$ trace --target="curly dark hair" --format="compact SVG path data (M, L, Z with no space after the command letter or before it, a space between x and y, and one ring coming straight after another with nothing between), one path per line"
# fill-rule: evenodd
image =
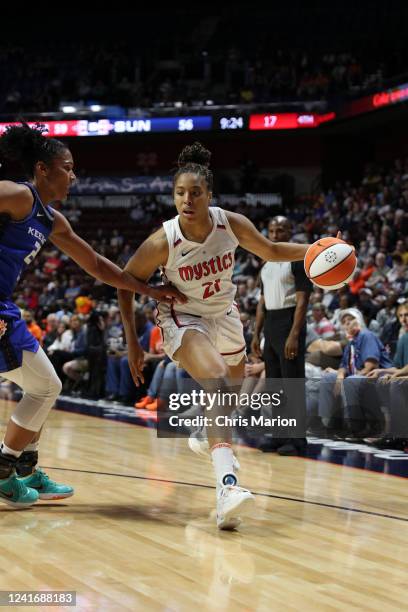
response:
M42 161L47 164L50 164L54 158L60 156L68 147L62 142L53 138L45 138L44 133L48 129L42 124L36 123L34 127L30 127L26 122L22 121L20 125L11 125L7 127L5 132L0 138L0 159L17 162L22 168L27 177L32 178L34 175L35 166L38 161Z
M198 142L196 142L191 145L184 147L178 158L178 169L173 178L173 186L175 186L177 180L180 175L186 173L195 173L201 175L206 181L209 192L213 190L213 174L209 167L210 164L211 152Z

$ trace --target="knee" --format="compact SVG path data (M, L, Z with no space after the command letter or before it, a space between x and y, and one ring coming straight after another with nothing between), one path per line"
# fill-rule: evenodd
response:
M176 365L174 362L170 362L164 366L165 368L165 375L168 376L174 376L172 375L176 373Z
M62 370L65 375L69 376L71 365L72 362L67 362L62 366Z
M55 371L50 377L49 376L48 383L48 387L45 392L44 395L51 399L52 398L57 398L61 392L62 388L62 383Z
M218 380L227 378L229 372L226 364L220 363L214 363L209 366L206 370L206 378L213 380Z

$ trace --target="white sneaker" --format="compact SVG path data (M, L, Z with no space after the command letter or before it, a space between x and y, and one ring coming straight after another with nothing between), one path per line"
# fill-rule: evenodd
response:
M201 433L194 432L196 433L190 435L188 442L189 448L195 453L202 456L210 457L210 450L208 440L206 436ZM233 462L234 472L240 470L240 464L237 458L234 453L233 458Z
M221 530L230 530L234 529L242 522L241 517L245 516L250 511L254 501L254 497L251 492L236 485L225 485L220 487L217 493L217 527Z

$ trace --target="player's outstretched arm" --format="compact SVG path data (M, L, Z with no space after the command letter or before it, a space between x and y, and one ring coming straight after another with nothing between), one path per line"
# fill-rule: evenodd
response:
M258 231L253 223L243 215L228 211L227 215L231 228L238 240L241 247L267 261L294 261L303 260L309 245L307 244L295 244L282 242L274 243L270 241Z
M54 211L55 218L54 223L54 227L50 237L51 242L71 258L82 268L89 274L111 286L147 295L156 299L157 292L157 288L148 286L147 284L135 277L127 271L121 269L109 260L95 252L88 243L87 243L74 232L67 219L58 211ZM178 297L178 292L173 288L169 288L167 298Z

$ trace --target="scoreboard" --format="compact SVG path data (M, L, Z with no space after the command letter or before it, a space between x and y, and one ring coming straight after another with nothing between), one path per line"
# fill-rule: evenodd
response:
M152 116L137 118L128 117L123 109L123 116L115 117L103 117L101 112L92 118L42 121L40 118L38 122L45 125L48 131L45 135L52 137L109 136L117 134L124 134L178 132L226 131L237 132L247 130L251 131L292 130L319 128L322 124L338 119L342 119L366 113L408 100L408 83L403 83L398 86L347 102L337 105L336 112L316 113L274 112L253 114L242 108L223 112L214 110L211 114L163 117L164 116ZM0 126L0 136L8 126L17 124L2 122ZM30 126L34 126L38 121L27 122Z
M268 114L198 115L178 117L114 118L104 118L40 121L48 130L45 135L51 137L69 137L108 136L122 134L209 131L219 130L224 131L263 130L280 129L309 128L317 127L324 121L326 116L312 114L278 113L274 115ZM0 123L0 137L8 125L14 125L18 123ZM29 126L34 126L38 122L28 121ZM330 113L330 118L334 118L334 113Z

